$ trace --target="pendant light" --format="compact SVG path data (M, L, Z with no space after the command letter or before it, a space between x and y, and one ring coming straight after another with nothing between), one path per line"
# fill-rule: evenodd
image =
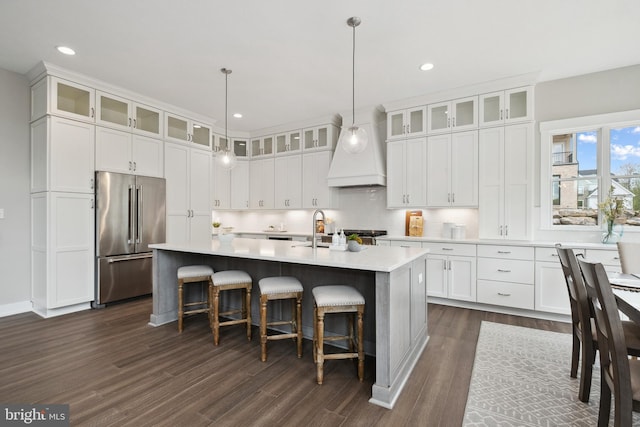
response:
M220 71L225 75L225 139L227 144L224 150L218 152L216 156L216 160L220 166L226 169L231 169L236 166L237 161L237 157L233 151L231 142L228 136L228 128L227 124L228 114L228 77L232 72L232 70L223 67Z
M348 129L342 131L340 144L344 150L351 154L355 154L364 151L368 143L368 135L364 128L358 127L355 123L355 40L356 27L360 25L361 19L357 17L352 17L347 20L348 25L353 28L353 39L352 62L352 124Z

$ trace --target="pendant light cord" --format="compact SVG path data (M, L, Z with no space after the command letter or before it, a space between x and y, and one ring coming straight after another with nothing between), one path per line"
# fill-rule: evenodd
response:
M228 73L225 72L225 137L227 145L227 149L229 148L228 129L228 121L227 123L228 117Z
M352 54L352 128L355 124L355 56L356 44L355 46L356 40L356 24L353 27L353 43Z

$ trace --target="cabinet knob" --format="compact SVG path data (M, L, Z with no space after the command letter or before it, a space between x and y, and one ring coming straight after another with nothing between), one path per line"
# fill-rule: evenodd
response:
M509 110L507 107L505 115L505 119L509 119Z
M128 127L132 127L132 119L130 118L128 118Z

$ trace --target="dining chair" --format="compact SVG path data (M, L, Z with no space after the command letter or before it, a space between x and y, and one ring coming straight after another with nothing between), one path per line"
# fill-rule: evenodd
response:
M617 242L618 252L621 263L622 273L629 274L636 273L640 273L640 243L630 242Z
M614 398L614 427L626 427L632 425L632 411L640 412L640 360L629 358L625 338L625 334L615 298L605 270L602 264L578 260L579 266L584 278L586 289L594 311L600 358L601 370L601 384L598 423L598 427L608 426L611 408L611 393Z
M589 402L592 379L592 368L598 348L598 337L596 332L593 311L576 256L571 248L564 248L559 244L555 244L567 286L570 302L572 322L572 330L573 340L570 377L576 378L580 357L582 361L580 368L580 383L578 395L581 402ZM622 323L629 355L640 356L640 326L629 320Z

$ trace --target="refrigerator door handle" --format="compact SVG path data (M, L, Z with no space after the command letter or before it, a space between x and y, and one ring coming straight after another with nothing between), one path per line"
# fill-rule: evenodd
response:
M132 245L134 238L133 221L134 209L135 209L133 197L133 189L132 185L129 185L128 190L128 206L129 210L128 219L128 239L127 243Z
M142 199L143 195L143 190L142 185L138 185L136 192L137 192L136 197L136 244L139 244L141 241L141 231L143 226L142 223L142 218L141 214L143 207L143 203Z
M153 257L153 253L147 253L143 254L134 256L130 256L112 257L108 258L108 263L112 263L126 261L142 259L151 258Z

